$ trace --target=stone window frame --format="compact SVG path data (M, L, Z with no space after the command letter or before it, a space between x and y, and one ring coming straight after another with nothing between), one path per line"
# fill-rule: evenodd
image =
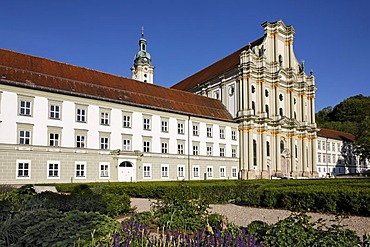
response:
M177 120L177 133L183 135L185 134L185 121L181 120Z
M238 171L236 166L232 166L231 169L231 177L233 178L237 178L238 176Z
M185 147L184 149L185 145L185 141L181 141L183 140L179 141L178 139L177 144L177 154L183 155L184 153L185 155Z
M77 104L76 102L75 107L75 117L76 115L75 121L78 123L87 123L88 109L88 105L81 104Z
M206 175L207 179L212 179L214 177L213 170L213 166L207 166L206 169Z
M143 137L142 144L144 154L145 153L150 153L152 149L151 148L152 142L152 138L150 137Z
M219 134L220 139L225 139L226 134L225 133L225 128L224 127L220 127L219 132L220 136Z
M110 126L111 120L110 121L111 117L111 109L107 108L99 108L99 124L105 126Z
M192 145L192 153L194 156L198 156L199 154L199 142L193 142Z
M47 179L60 179L61 162L58 160L47 160ZM54 174L56 171L57 175L51 175L50 171L51 172ZM53 167L51 169L50 165L53 165ZM57 166L57 168L54 167L54 165L58 165Z
M48 118L54 120L62 120L62 103L64 102L55 100L48 99ZM58 107L58 110L54 109L51 108L54 107ZM57 114L59 116L54 116Z
M75 129L75 139L74 137L75 143L75 148L81 149L85 149L87 148L88 130L80 129ZM81 137L84 137L82 141L81 138ZM80 138L80 139L78 138L79 136ZM82 147L81 145L82 143Z
M197 123L193 123L192 128L193 136L199 136L199 124Z
M181 164L177 165L177 178L180 179L184 179L185 177L185 165L179 165Z
M77 179L86 179L87 177L87 162L85 161L75 161L74 170L74 178ZM83 169L81 169L81 166L83 166ZM82 175L81 173L82 171Z
M124 134L121 135L122 143L122 150L125 151L132 151L132 135ZM128 145L126 142L126 144L123 142L128 141L129 143Z
M110 162L99 162L99 179L110 179ZM108 169L105 169L106 167ZM103 167L104 169L102 169Z
M110 141L111 133L109 132L103 132L99 131L99 149L102 150L109 150L110 148ZM104 143L102 141L103 139L105 139L103 140L108 142ZM105 146L102 145L107 145ZM106 148L103 148L104 147Z
M192 165L192 178L195 179L199 179L200 177L200 166L198 165Z
M220 145L219 149L219 153L220 157L225 157L226 155L226 149L225 145Z
M161 175L161 179L169 179L170 172L169 169L169 164L161 164L161 171L160 169Z
M150 115L143 115L143 130L147 131L151 131L152 125L152 116Z
M170 132L169 131L169 119L167 118L161 118L161 132L166 133Z
M16 179L31 179L31 171L32 165L31 160L21 159L17 159L16 162ZM21 170L23 175L21 175L20 174ZM25 166L27 163L27 168L25 168ZM22 167L20 167L20 164L22 164ZM24 175L25 173L28 175Z
M33 143L33 129L34 125L33 124L21 123L17 123L17 144L20 145L26 146L34 144ZM26 132L28 132L28 137L26 134L25 136ZM24 141L21 141L22 140Z
M143 163L143 179L152 179L152 164L148 163Z
M169 152L169 139L167 139L161 138L161 153L164 154L168 154Z
M122 127L125 128L131 128L132 126L132 114L134 113L130 112L122 111Z
M47 134L47 146L52 147L61 147L62 133L62 127L52 126L47 126L48 131ZM55 142L55 138L53 139L51 139L51 134L58 134L57 145L51 145L51 141Z
M33 96L18 94L18 116L20 116L33 117L34 109L34 99L35 97ZM22 102L28 102L29 104L29 106L22 106ZM25 112L22 113L22 108L24 112L25 110L26 112ZM27 113L27 109L30 112L28 113Z
M207 143L206 146L206 155L209 156L213 156L213 144L211 143Z
M226 166L220 166L219 169L220 174L220 178L226 178L227 174L226 170Z
M206 134L208 138L212 138L213 136L213 129L211 125L207 125L206 128Z

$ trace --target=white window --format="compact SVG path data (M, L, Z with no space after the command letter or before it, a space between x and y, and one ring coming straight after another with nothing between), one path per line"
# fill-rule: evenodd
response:
M108 162L99 162L99 178L104 179L106 179L110 177L110 163Z
M330 142L327 142L327 150L330 151Z
M143 178L146 179L150 179L152 177L151 168L151 164L143 164Z
M168 153L168 143L166 142L162 142L161 145L161 152L164 153Z
M150 130L151 129L150 124L150 118L146 117L144 117L143 120L143 129L146 130Z
M200 176L200 171L199 166L195 165L193 167L193 178L199 178Z
M339 153L341 150L340 145L341 144L337 143L337 149Z
M19 105L19 115L27 116L31 116L32 112L31 110L32 104L32 102L27 100L20 100Z
M332 151L335 151L335 143L332 143Z
M323 161L325 164L326 160L326 156L327 155L323 154Z
M169 176L169 165L161 165L161 178L168 178Z
M225 156L225 147L220 147L220 156L223 157Z
M225 139L225 131L222 127L220 130L220 139Z
M193 136L199 136L199 126L197 125L193 125Z
M232 140L236 140L236 130L232 130L231 134L232 136Z
M333 160L332 158L333 163L336 163L336 154L333 154L332 156Z
M212 156L212 146L207 146L207 156Z
M325 142L323 140L322 145L322 149L325 150L326 148Z
M185 166L183 165L178 165L177 168L177 177L181 179L183 179L185 176Z
M86 122L86 109L82 108L77 108L76 113L76 121L79 122Z
M100 149L106 150L109 149L109 138L107 137L101 137L100 140Z
M237 167L232 167L231 169L231 173L233 178L237 178Z
M236 148L232 148L232 157L235 158L236 158L237 154L236 156Z
M50 104L49 118L52 119L60 119L60 105Z
M321 168L319 166L318 168L318 172L321 172Z
M178 134L184 134L184 123L178 123Z
M131 128L131 116L129 115L123 115L123 127L126 128Z
M24 145L30 145L31 143L31 131L27 130L20 130L19 133L19 144Z
M17 179L30 179L31 175L31 161L29 160L17 160L17 164L16 175Z
M162 120L161 125L161 131L164 132L168 132L168 120Z
M103 125L109 125L109 113L104 111L101 111L100 116L100 124Z
M49 146L55 147L59 147L60 135L59 133L51 133L53 132L49 133Z
M223 166L221 166L220 169L220 178L225 178L226 176L226 168Z
M148 141L144 141L143 144L143 152L150 152L150 142Z
M198 145L193 145L193 155L198 155L199 154Z
M122 146L122 150L127 151L131 151L131 139L123 139L122 144L123 142Z
M60 177L60 161L47 161L47 178L52 179L59 179Z
M318 153L318 162L321 163L321 153Z
M76 147L79 148L86 148L86 136L84 135L76 135Z
M206 131L207 129L207 137L212 137L212 127L208 126L207 127Z
M321 150L321 141L318 141L318 150Z
M82 179L86 178L86 162L84 162L76 161L75 164L75 178L78 179Z
M178 154L184 154L184 144L178 144Z
M331 155L329 154L327 155L328 163L331 163Z
M213 178L213 167L211 166L207 166L207 178Z

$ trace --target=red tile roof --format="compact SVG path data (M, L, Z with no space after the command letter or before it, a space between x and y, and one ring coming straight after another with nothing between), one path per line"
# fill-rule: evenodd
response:
M181 81L171 87L175 89L186 91L190 89L211 79L221 75L225 72L239 65L240 63L240 53L248 48L249 44L222 59L200 71ZM261 37L250 44L252 47L261 44L264 38L265 37Z
M347 141L352 142L355 140L355 136L351 134L346 132L338 131L330 129L321 128L317 133L317 135L321 137L334 139L339 140Z
M98 99L149 108L179 113L188 115L197 116L220 120L233 121L232 117L225 107L220 101L202 96L194 94L134 80L85 68L58 62L43 58L20 53L4 49L0 49L0 67L1 83L33 88L42 90Z

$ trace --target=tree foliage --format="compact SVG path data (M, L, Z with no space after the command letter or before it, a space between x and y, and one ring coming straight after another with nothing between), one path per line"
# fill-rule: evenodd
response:
M348 98L341 102L333 108L331 107L327 107L323 109L316 113L316 117L317 123L319 128L327 128L350 133L356 136L355 145L356 149L356 153L364 159L370 159L370 96L357 95Z

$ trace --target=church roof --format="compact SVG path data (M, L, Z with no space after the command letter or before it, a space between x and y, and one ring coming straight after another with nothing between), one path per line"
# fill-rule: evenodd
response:
M352 142L355 140L355 136L349 133L335 130L322 128L317 132L317 135L321 137L333 139L340 140L348 142Z
M233 53L216 62L202 70L179 82L170 88L186 91L190 89L211 79L221 75L225 72L239 65L240 63L240 55L243 50L247 50L249 46L253 47L262 43L264 36L258 39L240 49Z
M194 94L147 83L141 82L131 79L102 72L38 57L20 53L4 49L0 49L0 83L41 90L102 100L136 106L165 111L226 121L233 121L232 117L225 107L220 101L202 96Z

